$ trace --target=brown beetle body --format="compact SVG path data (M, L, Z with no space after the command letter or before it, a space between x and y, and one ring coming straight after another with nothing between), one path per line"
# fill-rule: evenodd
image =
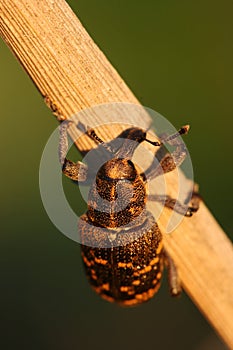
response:
M122 305L134 305L145 301L151 298L156 293L159 288L163 269L162 236L156 223L151 213L145 210L146 196L146 192L145 185L141 176L136 170L134 165L130 160L114 158L103 165L98 173L96 179L96 185L91 188L89 193L88 208L87 214L83 215L80 219L79 224L79 229L81 237L81 241L89 242L93 242L93 234L99 247L106 246L105 240L110 237L114 236L115 247L109 248L93 248L86 245L82 245L82 256L88 278L94 290L104 298L110 301L114 301ZM102 212L98 211L99 206L98 199L105 199L106 203L113 204L111 213ZM123 200L126 204L124 210L119 210L116 203L119 197L122 199L118 202L124 206ZM129 234L134 235L134 241L127 244ZM109 230L104 234L103 227ZM125 225L128 225L127 229L120 228Z

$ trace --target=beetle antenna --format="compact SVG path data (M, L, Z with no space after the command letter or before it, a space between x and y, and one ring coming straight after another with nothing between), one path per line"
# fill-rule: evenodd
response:
M157 141L152 141L145 138L145 142L146 141L151 144L155 146L160 146L164 143L168 142L178 137L178 136L187 134L190 128L190 125L186 125L184 126L183 126L175 133L164 138L165 139L161 138L161 142Z
M155 146L161 146L161 142L157 141L152 141L145 138L145 142L146 141L151 144Z
M114 153L113 148L112 150L111 146L106 143L98 136L94 130L95 129L89 128L87 128L86 132L87 136L89 136L95 143L100 144L108 151L111 153Z
M162 143L165 143L170 141L178 137L178 136L187 134L190 128L190 125L187 125L183 126L178 130L179 131L171 135L161 139Z
M105 149L111 153L114 153L113 149L102 140L96 133L94 129L90 128L89 127L84 125L83 123L79 121L77 125L76 125L78 129L84 133L98 145L101 144Z

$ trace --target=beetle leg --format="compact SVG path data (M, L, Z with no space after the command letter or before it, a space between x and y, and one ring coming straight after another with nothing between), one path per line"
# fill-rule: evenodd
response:
M142 175L145 181L147 181L169 172L174 170L176 167L180 166L186 157L187 153L187 149L184 143L180 140L179 136L183 134L187 134L190 126L184 126L177 132L171 135L164 134L160 136L161 147L159 149L156 153L156 159L146 171ZM164 145L166 143L175 147L175 151L168 153L166 148Z
M163 144L159 149L156 154L156 158L145 172L144 174L141 174L143 177L145 181L147 181L174 170L176 167L180 166L186 157L187 153L187 150L185 144L181 143L176 146L176 148L172 153L168 153Z
M87 177L87 173L88 169L87 165L83 163L78 161L77 163L74 162L65 158L65 160L63 164L62 170L64 174L65 175L72 180L76 182L82 182L86 181Z
M65 161L68 150L68 137L67 130L69 126L72 122L68 120L64 120L59 126L59 147L58 152L60 165L61 163L62 167Z
M67 159L66 155L68 151L68 137L67 130L69 126L72 121L66 120L60 124L59 129L60 133L59 146L59 159L60 163L62 166L62 170L65 175L74 181L82 182L86 180L88 167L83 163L78 161L77 163Z
M180 203L178 200L173 198L168 195L158 195L154 194L148 195L148 200L159 202L163 204L167 207L171 209L176 211L176 212L186 216L189 217L193 215L193 213L197 212L199 208L199 205L201 198L200 194L198 192L198 186L195 182L190 202L189 201L190 204L187 208L186 202L185 200L185 204Z
M173 260L166 250L166 249L163 248L163 255L166 268L167 266L168 276L168 281L171 295L174 296L178 296L181 292L182 291L181 284L177 270L176 266Z
M194 183L192 195L190 202L190 204L189 208L192 214L193 213L194 213L198 211L201 199L202 199L200 194L199 193L199 185L196 183Z

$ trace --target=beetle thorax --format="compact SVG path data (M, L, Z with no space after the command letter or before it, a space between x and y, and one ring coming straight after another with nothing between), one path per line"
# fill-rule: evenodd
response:
M110 181L118 180L122 180L125 179L130 181L134 180L137 174L134 164L130 160L126 159L117 158L113 158L105 163L101 168L99 171L97 176L103 179L107 179Z
M141 214L144 209L146 201L146 189L143 180L131 160L125 159L115 158L106 162L100 169L97 174L96 179L90 189L88 201L88 218L96 225L110 228L114 228L126 225L132 221Z

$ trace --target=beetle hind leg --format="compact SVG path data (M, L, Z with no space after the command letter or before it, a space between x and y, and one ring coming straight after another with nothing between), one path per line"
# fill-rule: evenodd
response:
M168 273L168 280L170 291L171 296L176 296L180 295L182 291L180 279L178 274L176 266L173 260L166 250L167 249L163 249L163 253L165 265L167 269Z

